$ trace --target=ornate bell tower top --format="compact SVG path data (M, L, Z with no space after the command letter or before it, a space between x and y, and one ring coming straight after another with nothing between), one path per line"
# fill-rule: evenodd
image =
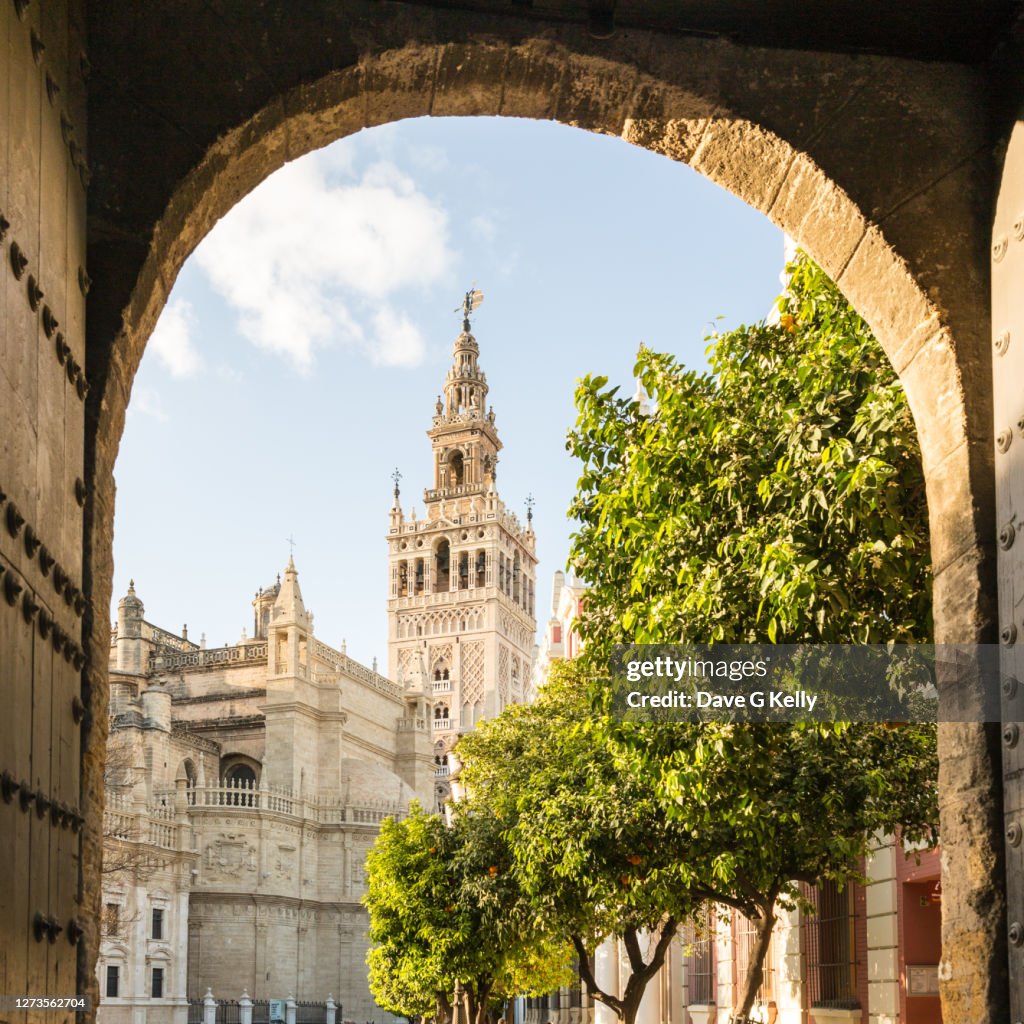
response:
M427 502L473 494L487 494L494 490L498 452L502 446L496 430L493 408L485 411L488 388L486 376L479 367L479 346L471 331L470 316L483 300L482 293L474 289L466 294L462 305L463 321L462 329L453 346L453 362L444 381L444 397L438 396L431 428L428 432L434 453L434 486L424 494Z
M431 443L434 471L433 486L426 489L424 515L401 509L400 473L394 473L394 498L389 515L389 676L432 705L429 724L438 767L461 731L523 699L531 665L536 632L535 608L536 552L532 499L527 499L525 524L503 504L495 480L500 445L493 411L485 405L489 387L479 364L479 347L471 329L471 315L483 298L474 288L461 304L462 328L454 343L452 361L427 434Z

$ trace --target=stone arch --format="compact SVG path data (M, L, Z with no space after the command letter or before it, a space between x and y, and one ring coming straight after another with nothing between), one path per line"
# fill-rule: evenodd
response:
M995 636L989 321L984 302L987 242L977 228L984 221L982 129L970 132L970 81L944 67L911 96L911 74L899 59L811 54L756 57L775 72L762 81L738 64L746 51L699 39L656 40L639 31L596 53L595 42L567 32L555 38L526 37L470 42L443 22L416 34L417 44L368 44L358 62L282 92L228 125L175 184L145 233L145 255L117 267L120 287L105 289L107 307L90 320L90 356L98 369L88 401L87 479L93 496L86 518L87 576L95 609L109 606L112 573L113 469L131 387L145 345L181 265L219 217L284 162L368 126L423 115L502 115L547 119L624 139L690 166L734 193L798 240L872 326L904 384L919 432L928 491L937 641L982 642ZM945 951L958 972L946 989L972 1005L990 1005L996 974L1003 904L992 891L1001 864L1000 837L990 826L998 795L997 745L985 728L965 726L943 730L943 818L950 915L944 915ZM104 614L90 615L91 693L98 708L106 698ZM823 70L833 72L831 89L852 91L860 116L838 103L848 126L819 117L818 88ZM90 732L83 789L99 800L104 725ZM890 118L887 154L859 152L858 126L884 117ZM900 171L888 178L878 169L901 144ZM884 115L868 113L884 82ZM112 340L94 336L120 319ZM943 210L942 230L928 222Z

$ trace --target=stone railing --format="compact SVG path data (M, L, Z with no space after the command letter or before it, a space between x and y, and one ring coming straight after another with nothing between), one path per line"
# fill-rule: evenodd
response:
M198 650L198 645L178 635L173 634L151 623L144 621L144 625L148 633L147 639L159 645L183 652Z
M452 679L446 680L436 680L432 682L432 692L437 693L450 692L452 689Z
M400 732L411 732L426 731L427 725L425 718L402 718L397 721L397 730Z
M435 767L435 777L447 777L450 772L450 765L439 765Z
M107 839L152 846L169 850L177 850L182 848L179 841L179 825L173 821L174 811L173 806L158 805L138 810L130 810L118 805L112 806L108 795L108 805L103 814L103 837Z
M401 801L384 799L358 803L346 802L339 793L328 793L315 796L303 796L285 788L269 787L259 788L243 785L198 786L188 790L189 811L212 809L236 809L247 812L257 810L309 820L322 824L376 824L389 817L404 817L405 806Z
M434 732L443 731L449 731L454 728L453 718L446 717L432 719L432 727Z
M336 671L366 684L386 695L401 699L402 688L386 677L354 660L346 654L336 650L319 640L313 639L313 653L314 657L332 666Z
M256 643L217 648L194 650L179 654L155 654L150 656L150 669L167 671L206 667L227 664L234 662L258 663L267 659L267 643Z

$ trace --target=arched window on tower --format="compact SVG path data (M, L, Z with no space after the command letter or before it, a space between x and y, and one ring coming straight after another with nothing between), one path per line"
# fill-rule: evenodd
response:
M408 566L408 562L403 560L399 565L398 576L398 597L404 597L408 596L409 577Z
M437 545L435 552L434 581L433 592L441 593L449 591L450 575L450 546L447 539L442 539Z
M483 550L479 550L476 555L476 566L475 570L476 574L476 587L481 588L485 586L486 578L486 555Z
M469 589L469 561L470 557L468 553L462 553L459 557L459 589Z
M464 457L461 451L456 450L450 455L448 460L449 468L449 479L448 486L453 487L461 486L464 482L465 466Z
M512 595L513 599L517 604L521 603L520 554L516 551L513 559L512 582Z

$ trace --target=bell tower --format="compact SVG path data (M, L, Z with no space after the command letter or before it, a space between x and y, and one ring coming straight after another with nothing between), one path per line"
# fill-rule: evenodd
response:
M397 470L388 538L390 579L389 616L389 676L407 686L418 672L425 676L439 775L443 776L444 757L460 732L524 699L530 672L536 633L535 607L536 554L531 508L524 524L503 504L496 487L498 455L501 449L493 408L487 407L488 384L479 364L479 346L471 330L470 316L483 299L475 289L464 297L462 330L454 342L452 361L427 434L432 446L433 486L424 491L425 514L402 510Z

